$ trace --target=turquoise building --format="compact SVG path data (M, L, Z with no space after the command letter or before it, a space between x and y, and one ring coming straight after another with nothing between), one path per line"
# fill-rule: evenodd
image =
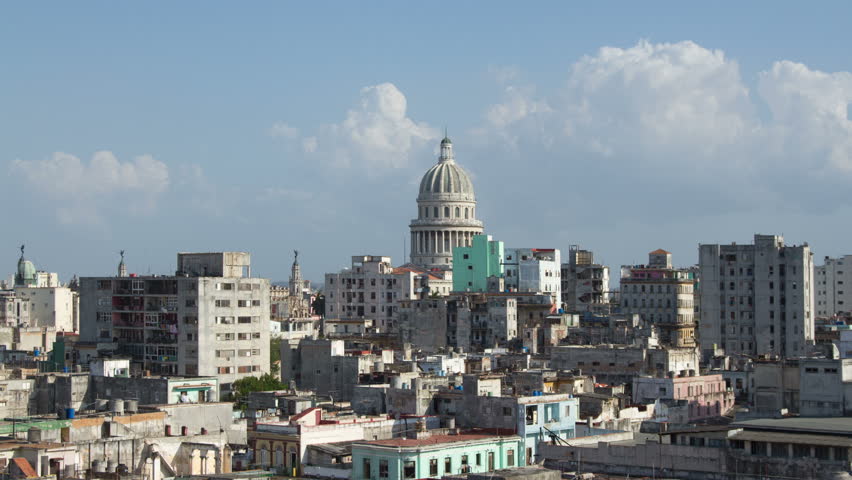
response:
M400 438L385 440L357 442L352 445L352 480L372 479L393 480L433 478L440 478L445 475L455 475L463 473L480 473L518 466L523 445L521 438L517 436L502 436L482 434L432 435L419 438Z
M453 252L453 291L460 292L482 292L487 291L487 279L492 276L503 277L503 268L502 261L504 250L504 242L493 240L491 236L481 235L474 235L472 241L472 245L467 247L454 247Z

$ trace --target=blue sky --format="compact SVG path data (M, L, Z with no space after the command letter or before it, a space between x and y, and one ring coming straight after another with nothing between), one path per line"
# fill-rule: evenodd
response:
M809 242L818 257L851 253L847 183L852 179L852 128L846 112L851 99L849 3L750 2L734 4L540 2L520 8L518 2L251 2L114 2L69 3L7 2L0 6L0 189L7 198L7 226L0 240L11 273L21 242L38 267L69 276L111 273L123 248L132 271L162 273L173 270L176 251L245 250L252 252L255 274L286 280L292 249L300 249L305 275L313 279L346 265L351 254L386 254L399 263L420 175L434 162L438 137L448 126L459 162L472 173L486 230L509 245L558 247L581 244L611 266L644 261L647 252L661 247L672 251L678 264L694 263L698 243L748 241L754 233L783 233L789 242Z

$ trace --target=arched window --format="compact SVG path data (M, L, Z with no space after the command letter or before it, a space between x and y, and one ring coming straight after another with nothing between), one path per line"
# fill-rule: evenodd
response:
M449 218L450 216L450 208L448 207L444 207L444 216L445 218Z
M458 218L460 217L460 209L459 207L455 207L455 217Z
M465 210L464 214L464 218L467 219L469 218L469 208L466 207Z

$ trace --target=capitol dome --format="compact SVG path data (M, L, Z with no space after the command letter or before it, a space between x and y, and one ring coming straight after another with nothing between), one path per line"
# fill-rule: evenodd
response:
M431 269L435 268L450 269L452 264L452 251L454 247L471 245L473 236L483 232L483 223L476 219L476 203L473 184L468 173L455 162L451 141L446 137L441 141L439 161L426 171L421 181L417 199L418 215L410 224L411 238L411 262L421 267Z
M445 137L441 144L442 154L437 164L433 166L426 172L421 181L418 200L423 200L445 196L456 198L460 200L475 201L474 189L468 173L455 162L452 154L451 141Z

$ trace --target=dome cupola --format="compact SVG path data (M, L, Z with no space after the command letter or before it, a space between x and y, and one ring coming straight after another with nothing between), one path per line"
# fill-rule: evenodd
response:
M460 246L470 246L473 236L483 232L483 223L476 219L476 202L473 185L469 174L455 162L452 140L445 136L440 144L440 152L437 163L427 170L422 178L417 199L418 216L410 223L411 237L411 262L421 267L431 269L451 269L453 248Z

